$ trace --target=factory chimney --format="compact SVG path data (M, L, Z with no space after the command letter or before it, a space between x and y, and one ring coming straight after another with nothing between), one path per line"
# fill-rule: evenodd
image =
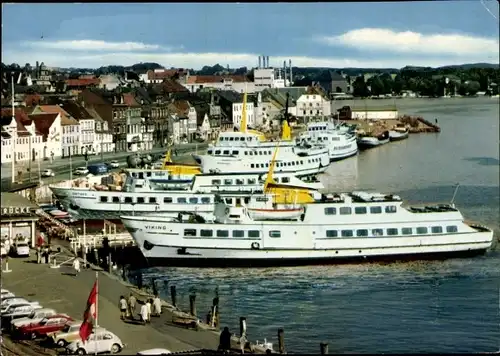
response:
M266 56L266 60L267 68L270 68L269 61L269 56Z
M258 69L262 68L261 67L261 56L258 56Z
M265 69L266 67L265 58L266 58L263 54L262 57L262 68Z
M292 68L292 63L290 58L289 61L289 70L290 82L290 86L291 86L293 81Z
M283 78L286 86L287 73L286 66L286 61L284 61L283 64L283 74L284 72Z

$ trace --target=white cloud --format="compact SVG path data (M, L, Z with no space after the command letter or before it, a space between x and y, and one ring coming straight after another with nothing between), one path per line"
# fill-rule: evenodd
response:
M97 53L67 52L54 50L50 51L38 51L32 52L3 50L2 62L7 63L30 63L35 60L42 61L48 66L55 67L66 67L95 68L108 65L130 65L142 62L155 62L166 67L177 67L199 69L205 65L214 65L218 63L224 67L228 65L233 68L245 66L249 67L256 67L258 60L258 54L242 53L205 53L183 52L165 52L161 53L127 52ZM408 65L437 67L447 65L460 64L486 61L479 53L477 57L465 62L463 58L445 58L437 56L426 58L421 58L413 56L387 56L383 58L370 59L370 55L362 59L335 57L279 56L270 56L270 66L282 67L284 61L292 60L292 65L302 67L320 67L343 68L349 67L372 68L401 68ZM490 60L490 62L498 62L498 60Z
M161 46L154 44L148 44L137 42L108 42L100 40L72 40L50 41L46 41L42 40L35 42L24 42L23 45L28 47L48 49L86 51L130 51L153 50L157 50L161 48Z
M416 55L433 55L456 56L465 58L482 56L484 60L496 58L495 62L498 62L499 50L499 39L460 34L425 34L409 31L397 32L389 29L375 28L363 28L361 29L352 30L337 36L322 36L314 38L319 42L330 45L342 46L354 48L361 50L372 50L401 53L406 53Z

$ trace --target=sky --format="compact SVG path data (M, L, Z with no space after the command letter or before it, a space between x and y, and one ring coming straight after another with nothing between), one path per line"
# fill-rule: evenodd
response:
M198 69L205 65L228 65L232 68L257 66L259 54L269 56L270 66L283 67L283 61L291 59L293 66L328 67L401 68L407 65L436 67L446 65L482 62L499 63L499 6L496 0L462 0L462 1L315 3L183 3L127 4L113 3L63 4L2 4L2 63L35 64L36 60L50 67L66 67L95 68L106 65L130 65L142 62L156 62L163 66Z

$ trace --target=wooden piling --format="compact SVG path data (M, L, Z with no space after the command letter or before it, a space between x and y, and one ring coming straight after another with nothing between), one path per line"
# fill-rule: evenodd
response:
M154 296L158 295L158 291L156 285L156 280L154 277L152 280L152 289L153 295L156 295Z
M321 355L327 355L328 353L328 343L322 343L324 342L320 343L320 351Z
M189 296L190 308L190 313L191 315L196 317L196 296L194 293Z
M214 321L214 327L219 327L220 323L219 303L219 298L217 295L213 300L212 312Z
M178 306L176 304L176 286L174 285L173 284L170 288L171 296L171 300L173 307L174 307Z
M112 273L112 261L111 252L109 252L108 255L108 272L111 273Z
M286 353L285 352L284 337L284 329L280 328L279 330L278 328L278 352L282 354Z
M246 317L240 317L239 323L240 333L240 337L244 335L246 335Z

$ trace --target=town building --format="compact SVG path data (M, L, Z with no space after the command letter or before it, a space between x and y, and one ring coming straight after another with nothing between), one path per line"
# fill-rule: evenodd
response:
M14 193L2 192L1 195L1 216L2 216L0 229L1 242L3 246L11 246L15 241L28 243L33 248L36 244L36 231L35 224L39 219L35 212L38 206L19 194Z
M376 108L362 107L357 108L351 108L351 120L382 120L397 119L399 116L397 108L393 107L380 107Z
M231 90L239 93L243 93L245 92L250 93L255 91L255 85L249 78L244 75L188 75L179 82L191 92L194 93L201 89L208 88L219 90Z
M43 160L62 157L63 149L63 131L61 123L62 121L62 115L59 113L45 113L38 113L29 115L29 118L33 121L36 131L42 135L42 143L41 156Z
M296 117L303 120L306 122L311 119L317 117L327 117L331 116L331 103L328 98L313 87L308 89L307 93L303 94L297 99L296 111Z
M80 127L79 154L96 154L97 144L95 129L96 123L94 118L85 108L74 101L64 101L61 106L70 116L78 121Z

